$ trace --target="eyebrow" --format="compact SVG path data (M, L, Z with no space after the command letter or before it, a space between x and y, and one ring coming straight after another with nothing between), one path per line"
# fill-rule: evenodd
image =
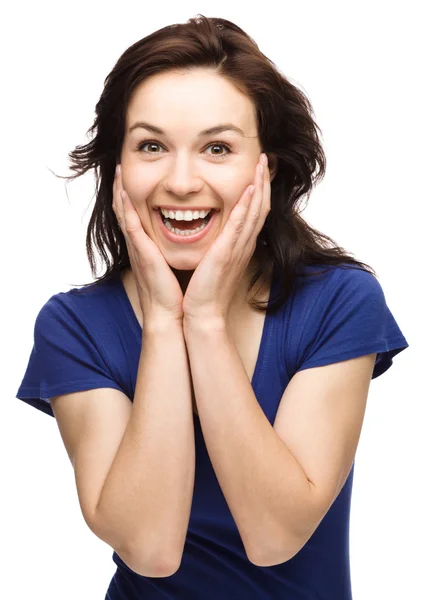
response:
M230 123L226 123L224 124L220 124L207 129L203 130L197 134L197 138L201 137L219 134L225 131L234 131L240 135L245 136L243 130L236 126ZM132 132L136 128L141 128L149 130L153 133L166 136L167 134L160 128L149 123L139 121L134 124L129 128L128 133Z

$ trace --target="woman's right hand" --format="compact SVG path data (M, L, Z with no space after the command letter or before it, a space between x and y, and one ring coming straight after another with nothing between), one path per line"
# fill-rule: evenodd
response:
M144 330L147 324L153 326L157 323L162 324L178 322L182 325L183 321L183 294L178 281L158 247L145 232L138 214L122 185L121 170L121 165L117 165L119 172L115 174L113 186L113 202L112 206L117 218L121 230L125 238L133 274L135 279L144 321ZM122 190L125 196L124 204L121 195Z

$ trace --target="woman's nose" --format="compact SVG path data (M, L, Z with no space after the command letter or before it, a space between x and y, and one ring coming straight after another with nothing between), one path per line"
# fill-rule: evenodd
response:
M167 192L181 197L193 193L198 193L201 189L203 185L203 181L196 173L194 167L185 163L183 164L180 163L172 167L171 166L165 178L164 187Z

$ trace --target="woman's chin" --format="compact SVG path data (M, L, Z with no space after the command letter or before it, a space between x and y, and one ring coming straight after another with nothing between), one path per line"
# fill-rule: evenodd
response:
M173 259L164 255L168 265L173 269L177 271L194 271L198 266L201 259L195 259L197 260L189 259L183 259L180 257L176 257Z

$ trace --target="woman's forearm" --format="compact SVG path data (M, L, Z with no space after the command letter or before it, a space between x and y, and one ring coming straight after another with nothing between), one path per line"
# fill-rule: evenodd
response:
M131 569L147 576L164 576L177 568L182 556L191 509L195 470L195 445L189 365L182 327L170 322L167 327L144 331L131 418L102 490L97 510L107 527L109 523L120 532L132 562Z

